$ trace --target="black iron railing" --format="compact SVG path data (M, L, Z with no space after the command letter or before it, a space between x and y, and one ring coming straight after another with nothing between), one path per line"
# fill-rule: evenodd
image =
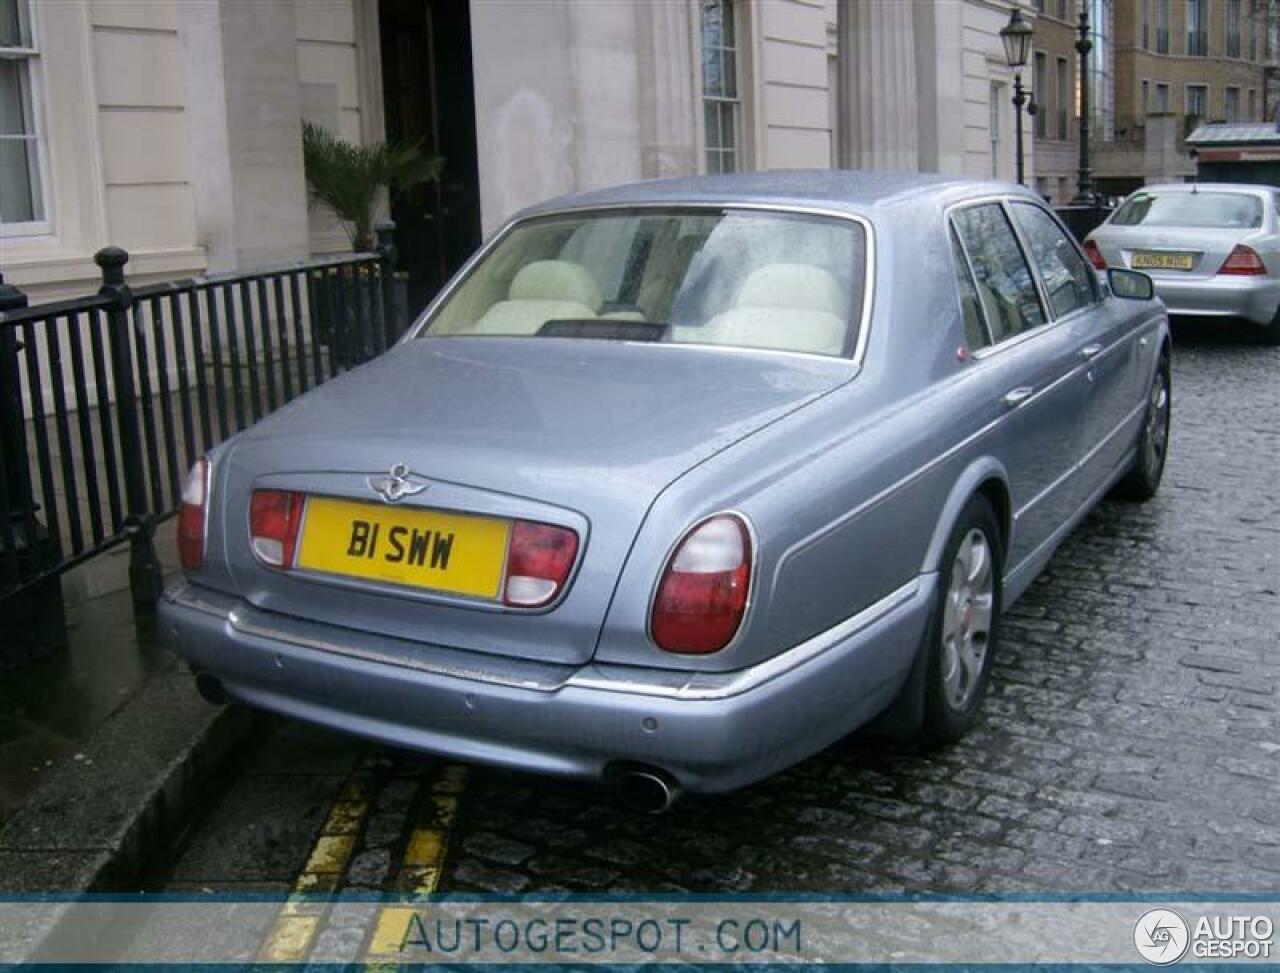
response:
M319 383L380 353L400 336L407 323L403 286L391 272L389 232L383 228L378 251L235 274L212 276L131 288L124 275L127 253L106 247L94 257L103 274L97 295L27 308L24 296L0 282L0 605L27 596L56 575L128 539L133 547L129 573L136 605L152 606L160 593L160 569L151 543L155 525L178 509L184 472L203 452Z

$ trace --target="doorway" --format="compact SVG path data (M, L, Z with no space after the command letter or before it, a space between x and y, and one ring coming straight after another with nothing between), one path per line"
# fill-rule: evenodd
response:
M408 273L408 300L411 317L421 310L480 244L481 236L469 3L456 0L379 0L379 18L386 137L393 143L418 145L425 154L443 156L444 164L440 180L403 192L390 204L400 268Z

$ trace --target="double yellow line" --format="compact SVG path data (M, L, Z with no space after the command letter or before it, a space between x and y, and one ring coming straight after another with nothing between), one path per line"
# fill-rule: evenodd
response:
M300 962L306 960L329 905L327 895L337 892L373 802L364 787L358 782L347 782L335 802L300 874L293 883L292 891L268 933L257 957L262 962ZM466 768L448 764L432 777L428 799L420 803L396 880L396 890L413 896L433 894L439 886L451 831L466 782ZM370 958L390 958L398 955L414 909L403 906L385 906L380 911L367 950Z

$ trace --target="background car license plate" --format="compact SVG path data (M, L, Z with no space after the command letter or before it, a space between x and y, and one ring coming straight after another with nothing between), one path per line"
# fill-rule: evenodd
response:
M509 523L503 520L404 507L394 507L322 497L308 497L297 563L298 568L484 598L498 597L508 542Z
M1138 251L1134 253L1131 262L1132 269L1162 269L1191 270L1195 263L1195 256L1191 254L1163 252Z

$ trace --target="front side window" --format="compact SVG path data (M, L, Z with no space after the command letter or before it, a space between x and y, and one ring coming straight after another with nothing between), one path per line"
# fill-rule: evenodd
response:
M983 313L993 340L997 343L1045 323L1046 319L1029 265L1003 207L995 202L961 209L954 214L953 223L970 261Z
M520 224L503 237L436 312L423 333L425 337L474 336L619 339L771 349L835 356L848 355L855 346L863 298L867 244L861 224L836 218L748 210L672 208L549 216Z
M33 41L28 0L0 0L0 224L7 226L36 223L46 219L40 171L40 148L36 114L35 80L38 54Z
M1252 194L1221 192L1172 192L1160 193L1138 192L1129 198L1113 216L1109 223L1119 226L1155 226L1209 228L1257 228L1261 226L1262 208L1260 199Z
M713 174L740 170L741 120L741 104L738 71L738 45L734 0L701 0L701 44L702 84L707 172Z
M1080 252L1053 219L1037 206L1017 202L1014 206L1015 214L1041 275L1054 316L1059 317L1096 302L1093 276Z

